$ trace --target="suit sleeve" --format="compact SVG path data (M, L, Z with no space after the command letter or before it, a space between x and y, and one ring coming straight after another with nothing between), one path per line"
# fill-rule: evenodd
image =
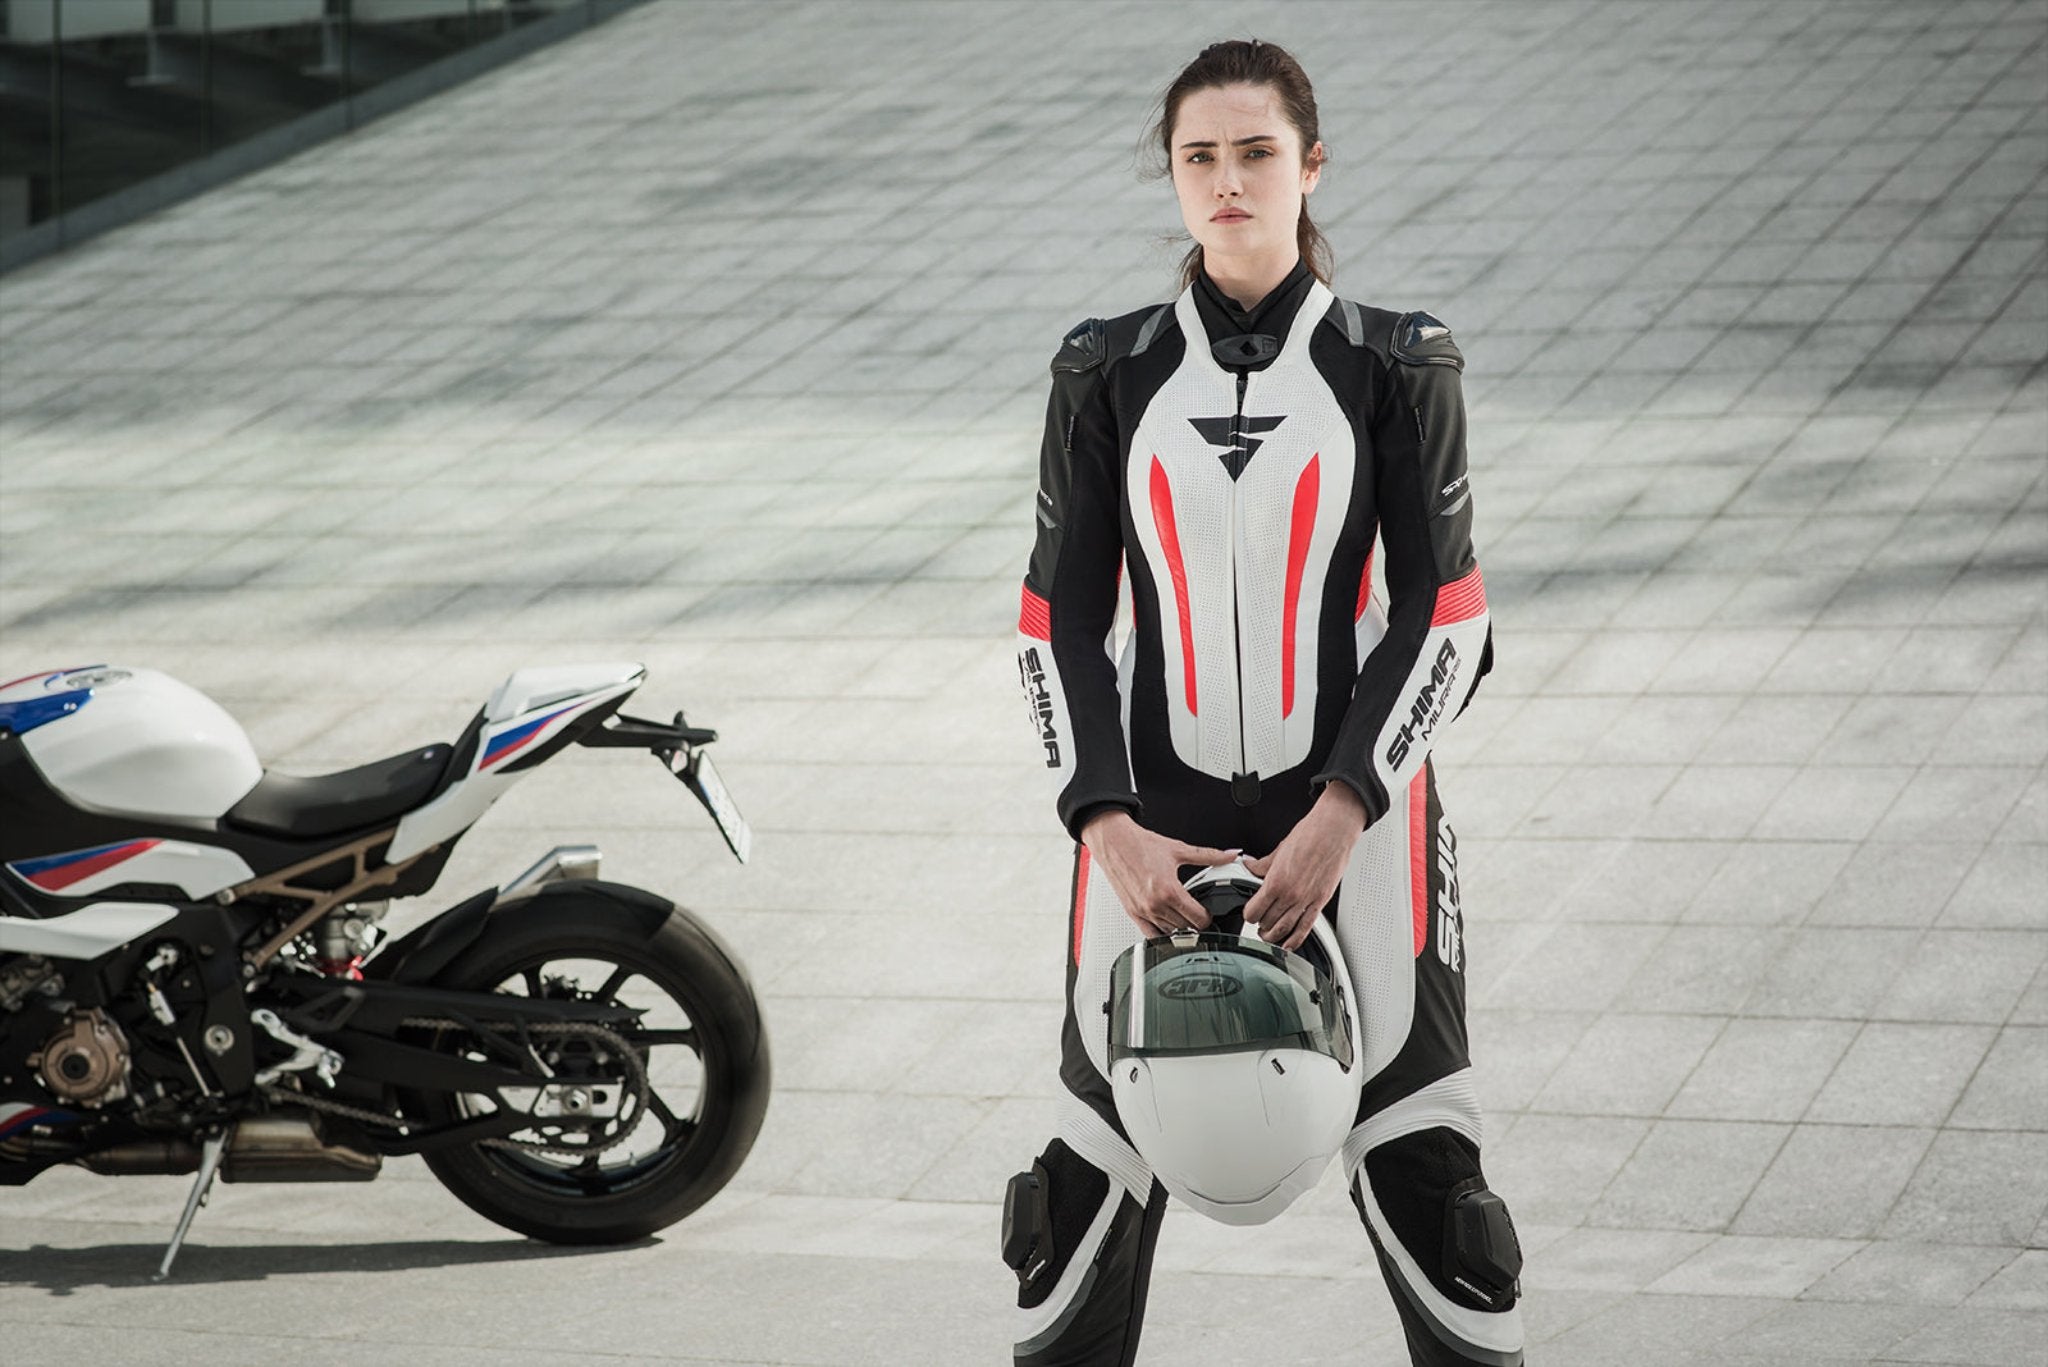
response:
M1341 780L1362 795L1369 823L1385 814L1403 788L1419 775L1435 736L1462 710L1491 664L1491 633L1483 583L1471 543L1472 506L1466 467L1465 424L1459 376L1463 361L1444 327L1420 313L1398 321L1383 396L1369 422L1389 601L1389 630L1362 665L1353 696L1317 785Z
M1106 803L1140 811L1131 772L1112 645L1122 559L1118 434L1104 374L1102 324L1091 320L1070 333L1053 365L1053 380L1041 453L1035 541L1022 587L1018 646L1019 672L1046 769L1053 780L1058 818L1077 840L1081 822Z

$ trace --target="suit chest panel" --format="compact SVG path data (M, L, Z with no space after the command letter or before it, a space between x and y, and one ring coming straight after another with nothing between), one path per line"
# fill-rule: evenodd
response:
M1355 495L1369 485L1349 416L1308 356L1305 333L1265 370L1246 374L1241 402L1235 374L1215 364L1197 330L1176 369L1150 398L1133 426L1123 492L1138 544L1157 587L1169 717L1176 752L1192 767L1224 778L1235 772L1276 772L1306 759L1311 744L1325 589ZM1311 329L1318 314L1297 319L1295 329Z

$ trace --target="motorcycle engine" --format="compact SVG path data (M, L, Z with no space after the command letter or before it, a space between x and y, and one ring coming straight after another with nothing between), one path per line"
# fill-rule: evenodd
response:
M89 1108L100 1107L127 1096L131 1056L121 1029L99 1009L74 1011L63 1027L45 1042L39 1056L29 1058L50 1093L61 1100Z
M63 979L48 961L32 954L0 962L0 1011L17 1012L35 995L54 997L63 990Z

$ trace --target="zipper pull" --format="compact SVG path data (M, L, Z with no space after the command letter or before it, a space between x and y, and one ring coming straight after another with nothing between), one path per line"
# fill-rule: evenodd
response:
M1230 790L1233 801L1238 807L1249 807L1260 801L1261 785L1258 773L1253 773L1234 773L1230 781Z

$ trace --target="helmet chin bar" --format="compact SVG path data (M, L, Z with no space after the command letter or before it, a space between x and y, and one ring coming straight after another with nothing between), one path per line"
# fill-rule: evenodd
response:
M1168 1192L1210 1218L1232 1225L1263 1224L1315 1186L1355 1122L1363 1074L1359 1053L1360 1027L1347 967L1332 929L1319 919L1300 952L1265 943L1242 919L1242 907L1259 883L1239 864L1196 871L1186 885L1210 912L1216 928L1140 942L1119 957L1112 969L1108 1027L1109 1080L1119 1118L1132 1143Z

